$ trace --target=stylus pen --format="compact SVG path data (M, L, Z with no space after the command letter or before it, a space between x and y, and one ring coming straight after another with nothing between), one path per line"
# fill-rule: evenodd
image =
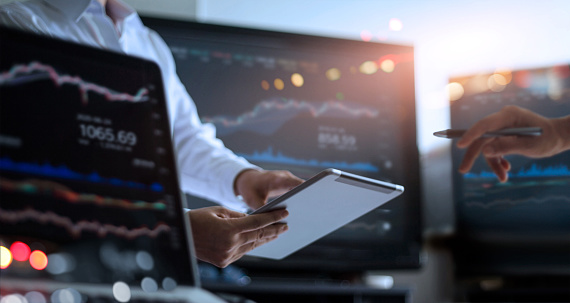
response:
M522 127L520 128L508 128L500 130L485 133L482 137L486 137L487 138L491 137L510 136L540 136L542 133L542 129L539 127ZM433 132L434 136L445 138L458 138L462 137L467 130L463 129L448 129L443 131Z

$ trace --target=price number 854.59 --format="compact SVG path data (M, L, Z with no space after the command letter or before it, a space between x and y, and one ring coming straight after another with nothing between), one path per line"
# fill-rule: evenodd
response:
M133 146L137 144L137 135L133 132L122 130L115 131L114 129L108 127L98 126L86 124L81 124L79 125L82 137L121 144Z

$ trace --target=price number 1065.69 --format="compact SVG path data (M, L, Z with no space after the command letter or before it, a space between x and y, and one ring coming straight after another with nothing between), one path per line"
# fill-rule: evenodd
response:
M87 124L81 124L79 125L82 137L121 144L133 146L137 144L137 135L133 132L122 130L115 131L115 130L109 127L91 125Z

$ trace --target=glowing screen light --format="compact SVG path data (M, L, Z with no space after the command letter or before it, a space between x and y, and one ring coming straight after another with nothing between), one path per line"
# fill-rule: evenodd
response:
M19 261L27 261L30 255L31 250L29 246L23 242L17 241L11 245L10 250L12 254L14 260Z
M3 246L0 246L0 269L4 269L8 267L9 267L12 262L12 255L9 249Z
M37 250L35 250L30 254L29 258L30 264L34 269L38 270L42 270L46 268L48 263L48 259L45 253L41 251Z

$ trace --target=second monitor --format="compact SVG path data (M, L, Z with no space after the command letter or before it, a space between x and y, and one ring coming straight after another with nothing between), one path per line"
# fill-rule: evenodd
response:
M274 262L247 257L238 263L251 267L337 271L419 267L421 250L419 157L416 141L416 121L414 79L414 49L410 46L377 43L187 22L145 18L143 22L162 36L170 47L177 65L178 75L197 105L202 122L214 124L218 138L234 152L266 170L284 169L306 179L327 168L334 168L376 179L403 185L407 191L392 201L283 260ZM194 198L189 200L190 208L207 204L204 199Z

